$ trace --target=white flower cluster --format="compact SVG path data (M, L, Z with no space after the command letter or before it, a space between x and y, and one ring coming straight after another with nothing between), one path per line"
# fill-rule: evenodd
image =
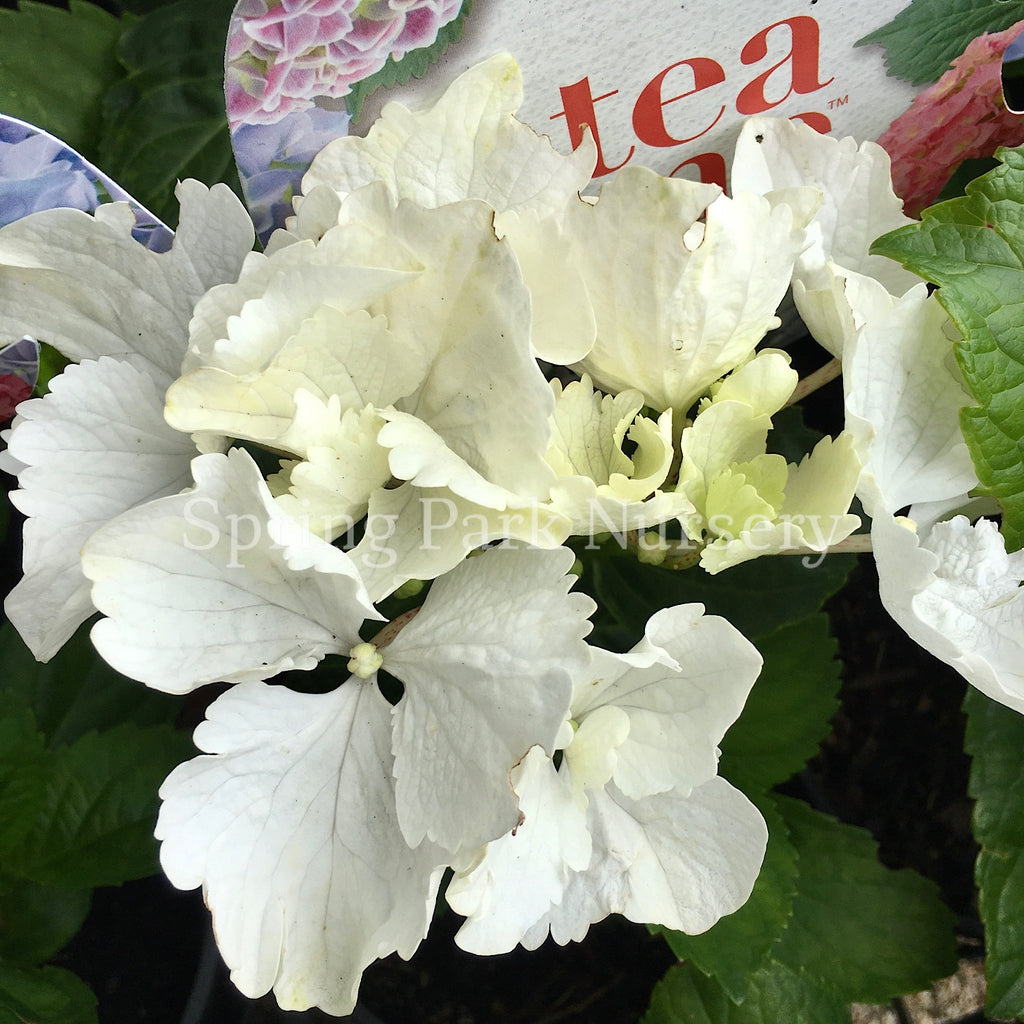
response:
M155 688L183 694L214 680L236 684L212 704L194 739L205 753L175 770L161 789L162 865L177 886L203 886L234 981L249 996L274 990L283 1007L351 1011L364 967L393 950L408 958L425 935L444 870L455 869L447 899L467 920L457 941L478 953L578 939L608 912L698 933L747 900L763 858L767 829L752 803L717 776L717 745L755 683L761 657L733 626L694 605L663 609L631 652L616 655L586 644L592 601L571 591L569 538L611 528L632 535L669 522L711 572L781 549L823 551L857 528L848 507L859 478L882 545L917 547L918 539L889 514L910 501L942 502L950 495L926 485L934 458L956 462L954 493L963 496L974 480L943 403L963 398L943 377L933 420L921 420L905 370L912 357L949 372L910 327L879 348L902 321L932 324L923 290L892 300L865 253L881 227L844 207L878 202L877 157L769 120L748 127L738 150L735 194L637 169L618 174L595 199L581 199L595 160L589 143L567 158L513 118L522 90L514 61L499 56L467 73L432 107L415 113L391 103L366 138L337 139L314 160L293 220L258 254L245 212L226 188L181 184L181 225L170 253L156 255L133 243L127 207L41 212L0 230L0 331L43 338L74 360L44 398L21 405L2 464L20 477L14 501L25 514L25 576L7 602L8 614L39 658L46 659L98 608L93 642L113 667ZM824 440L797 466L766 450L771 421L798 384L785 352L759 346L791 281L802 309L812 307L847 364L853 434ZM936 525L920 549L941 568L905 579L935 607L952 585L942 566L972 526ZM285 671L314 669L338 683L328 692L302 693L272 680ZM422 607L387 624L380 605L431 580ZM806 166L826 166L818 181L789 180ZM576 371L546 378L537 359ZM923 464L907 474L908 444ZM863 181L844 164L875 168ZM935 446L920 453L922 422Z

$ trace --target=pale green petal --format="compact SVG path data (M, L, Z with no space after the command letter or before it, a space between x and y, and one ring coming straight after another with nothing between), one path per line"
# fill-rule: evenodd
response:
M782 409L791 396L799 381L799 374L792 368L790 356L784 351L773 349L760 349L749 361L741 365L711 388L713 402L736 401L749 405L757 417L763 414L772 415Z

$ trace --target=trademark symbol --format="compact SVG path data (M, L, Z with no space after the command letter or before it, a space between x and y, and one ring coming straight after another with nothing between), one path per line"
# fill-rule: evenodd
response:
M838 107L846 105L849 101L849 94L828 101L828 105L829 109L834 109Z

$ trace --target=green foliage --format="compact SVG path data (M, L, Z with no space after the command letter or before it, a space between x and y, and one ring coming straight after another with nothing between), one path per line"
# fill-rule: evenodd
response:
M987 1012L995 1017L1024 1016L1024 922L1019 911L1024 901L1024 763L1020 757L1024 744L1024 717L973 690L968 691L964 706L968 715L965 748L972 758L969 794L975 799L974 831L981 848L974 873L980 892L979 908L985 927L986 944Z
M45 664L37 663L12 625L6 622L0 629L0 657L4 670L1 693L16 695L21 702L31 708L36 726L44 735L46 746L52 749L73 742L88 732L106 730L123 723L131 723L141 727L173 723L180 708L180 700L148 688L117 673L99 658L90 642L87 627L78 631L52 660Z
M961 426L984 492L998 499L1003 511L1002 531L1009 551L1024 547L1024 356L1024 149L999 149L1000 166L967 186L967 195L926 209L922 222L887 234L877 241L871 250L890 257L939 286L938 297L965 339L956 345L956 357L967 384L978 405L961 410Z
M107 93L103 106L102 135L97 163L151 212L174 224L178 207L173 192L176 181L190 176L211 185L222 180L238 189L226 116L223 88L223 63L227 29L233 3L228 0L182 0L153 10L124 33L116 52L128 75Z
M70 361L65 358L58 350L42 341L39 347L39 373L34 392L35 396L42 396L48 393L50 381L56 376L63 371Z
M973 39L985 32L996 32L1006 29L1024 17L1024 0L914 0L891 22L859 40L857 45L877 43L886 47L886 65L889 74L907 79L915 86L936 81L947 69L952 60L959 56Z
M410 51L399 62L389 58L379 71L354 84L346 99L346 106L354 124L358 122L365 100L378 89L406 84L411 78L422 78L430 66L438 61L449 45L460 40L463 34L466 18L471 14L474 0L464 0L459 14L439 30L437 38L431 45Z
M91 890L39 885L31 882L19 881L0 889L0 961L31 967L48 959L60 950L80 928L88 912L91 900Z
M592 589L603 609L637 640L641 636L648 617L662 607L691 602L703 602L708 613L724 616L751 640L765 636L786 623L803 618L818 610L827 598L843 585L856 560L853 555L827 555L813 568L806 567L799 555L762 558L736 566L712 576L697 568L679 572L639 563L632 554L600 552L584 577L584 584ZM810 554L811 563L817 563L818 556Z
M840 705L836 696L840 685L839 664L836 660L836 644L830 635L828 617L821 612L791 623L758 640L757 645L764 659L764 668L747 701L740 718L730 729L722 743L721 774L750 795L784 782L803 768L807 761L817 753L819 745L830 730L830 720Z
M0 963L0 1024L97 1024L96 998L83 982L70 972L53 967L27 968Z
M853 1001L880 1002L927 987L933 980L953 972L956 964L953 914L942 904L935 886L910 870L890 871L878 863L875 843L864 830L845 825L790 798L776 797L776 805L795 855L795 886L790 911L765 956L742 950L743 927L729 935L729 917L714 927L705 948L704 936L673 938L673 947L690 957L691 965L672 969L655 991L644 1024L672 1024L683 1021L705 1024L767 1024L788 1019L826 1024L847 1020L845 1007ZM767 870L774 893L758 897L760 908L776 904L772 919L762 913L760 921L777 920L791 882L778 847ZM722 941L726 934L743 967L757 966L740 992L744 976L729 962L730 948ZM763 948L767 929L746 931L758 951Z
M123 27L119 21L93 4L72 0L69 12L27 0L23 0L18 11L0 10L0 110L44 128L95 161L100 128L103 96L123 75L114 52Z
M849 1014L845 1002L834 994L819 987L798 972L776 964L758 971L750 977L742 1004L730 1000L722 988L689 964L680 964L670 970L653 991L650 1008L641 1024L779 1024L783 1022L810 1022L814 1024L849 1024Z
M165 776L192 751L188 737L162 725L141 730L127 723L102 733L88 733L67 747L58 748L48 757L45 793L36 810L31 828L5 862L5 869L23 878L45 884L82 887L118 884L129 879L147 876L159 870L153 831L157 808L157 791Z

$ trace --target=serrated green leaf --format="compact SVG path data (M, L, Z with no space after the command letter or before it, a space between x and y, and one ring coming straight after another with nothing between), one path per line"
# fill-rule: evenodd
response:
M55 967L26 968L0 963L0 1024L97 1024L96 998L80 978L67 971Z
M840 823L796 800L780 797L778 802L799 858L798 888L789 922L771 954L776 962L800 972L848 1002L884 1003L895 997L927 988L934 980L952 974L957 965L953 914L942 903L936 885L910 870L888 870L878 862L876 843L865 830Z
M437 37L431 45L410 51L399 62L389 58L379 71L354 84L346 98L346 106L354 124L358 122L365 100L379 88L406 84L412 78L422 78L430 66L437 62L448 47L462 38L466 18L471 14L474 0L464 0L458 15L439 30Z
M641 636L648 617L661 608L681 603L702 602L708 613L724 616L751 640L764 636L784 625L818 611L826 599L843 585L856 560L854 555L827 555L814 569L803 566L801 557L783 556L767 557L744 563L712 576L697 568L678 572L639 563L633 555L599 552L584 580L605 610L636 640Z
M736 912L722 919L707 932L694 936L658 927L651 930L661 933L680 960L689 960L705 974L713 977L734 1002L742 1002L748 990L751 976L766 962L772 945L781 933L789 917L797 883L797 856L784 821L769 798L756 801L769 826L769 840L764 863L749 900Z
M720 773L749 794L780 784L802 769L830 731L830 720L839 707L840 665L836 659L837 646L830 634L828 616L817 613L759 639L757 645L764 659L764 668L748 698L742 714L723 739Z
M108 92L103 103L103 126L98 163L140 202L165 221L176 223L178 206L173 194L176 181L190 176L211 185L221 180L238 189L225 109L223 86L223 60L228 23L233 4L225 0L182 0L153 10L124 34L117 53L128 75Z
M979 907L986 934L987 1011L994 1016L1021 1016L1024 1012L1024 920L1019 912L1024 900L1024 773L1020 751L1024 748L1024 717L997 703L970 688L963 703L968 716L964 747L972 759L969 794L975 801L973 824L975 835L982 848L976 864L975 877L980 892Z
M751 975L743 1003L738 1005L730 1000L721 987L687 963L672 968L653 990L650 1007L641 1024L779 1024L793 1022L820 1024L849 1024L849 1013L846 1003L834 994L817 986L808 978L781 965L761 970Z
M47 960L61 949L79 930L88 912L91 900L91 889L71 889L40 885L18 881L0 893L0 960L24 966L32 966Z
M922 221L882 236L871 250L894 259L938 286L938 298L965 340L955 345L955 354L969 390L979 405L961 410L960 422L983 492L997 499L1003 511L1002 531L1010 552L1024 545L1024 299L1024 148L998 150L999 167L969 184L965 196L925 209Z
M46 736L47 745L52 748L68 744L90 731L102 731L123 723L147 726L174 722L180 710L180 699L150 689L115 672L97 654L89 639L89 624L82 626L50 662L42 665L36 661L9 621L0 628L0 662L4 667L0 695L14 695L32 709L38 727Z
M23 0L18 11L0 10L0 112L21 118L47 130L89 158L96 159L103 96L124 75L114 51L124 26L97 6L77 0L71 0L69 12L29 0Z
M3 700L0 722L0 863L6 867L6 858L29 834L35 821L36 810L44 796L47 778L47 763L44 738L37 728L35 719L26 703L17 698Z
M1024 851L1018 849L1008 853L993 853L983 849L976 863L975 880L979 890L979 909L985 926L986 952L985 972L987 984L986 1013L999 1018L1024 1016L1024 923L1020 910L1024 896Z
M169 771L193 752L189 738L166 727L139 729L127 724L103 733L89 733L70 746L50 752L46 790L30 831L6 859L5 868L11 874L44 884L84 887L115 884L157 872L157 846L153 834L158 804L157 790Z
M907 79L915 86L937 81L955 58L962 54L970 42L983 33L1002 31L1024 17L1024 0L912 0L911 5L899 13L892 22L876 30L858 41L857 45L877 43L886 47L885 63L889 74Z

